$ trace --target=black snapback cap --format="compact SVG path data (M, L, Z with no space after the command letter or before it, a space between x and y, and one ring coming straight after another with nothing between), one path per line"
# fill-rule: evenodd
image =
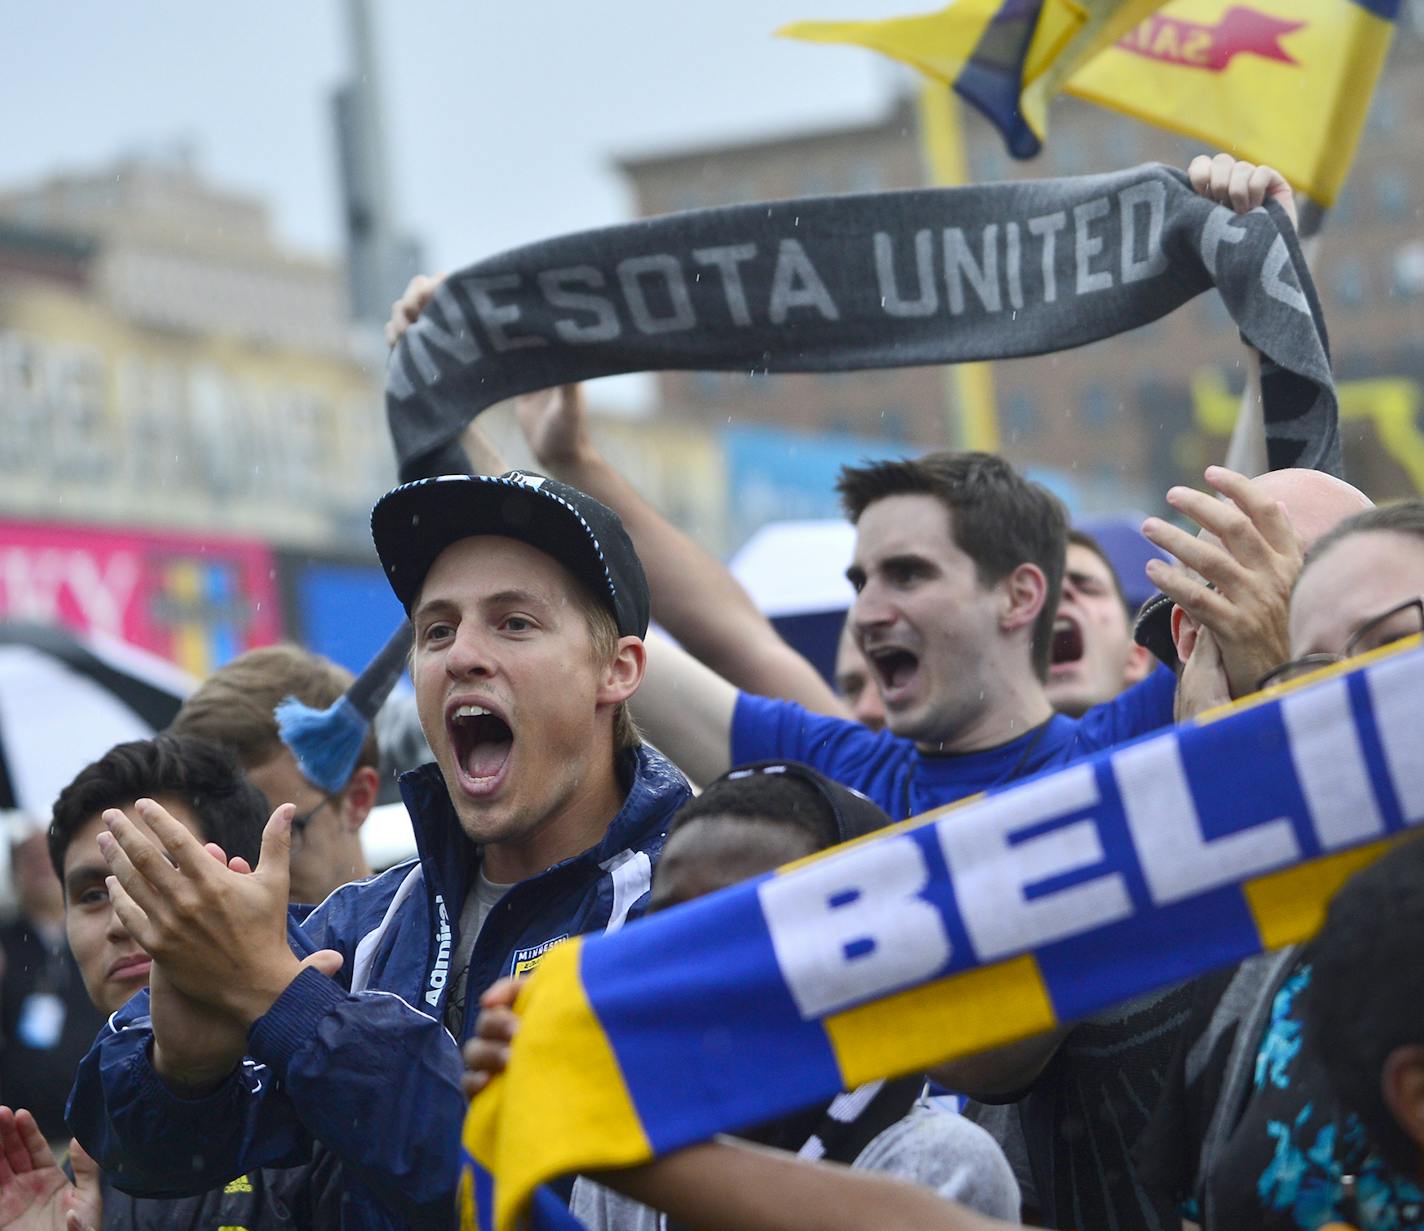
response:
M522 541L557 560L603 601L615 619L620 636L646 636L650 615L650 594L644 570L617 513L581 490L536 473L516 470L497 476L447 475L406 483L385 494L374 506L371 519L373 540L389 583L409 615L431 566L445 549L461 539L479 535L499 535Z
M1144 603L1135 620L1133 635L1135 642L1150 650L1159 661L1173 670L1179 669L1181 664L1177 654L1171 628L1171 612L1175 602L1165 594L1159 592Z

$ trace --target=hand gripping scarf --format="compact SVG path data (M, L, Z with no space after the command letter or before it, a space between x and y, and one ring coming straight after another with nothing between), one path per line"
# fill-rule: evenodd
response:
M546 240L478 262L450 276L391 355L387 376L388 417L403 480L465 466L451 450L461 430L481 409L520 393L610 374L668 369L785 372L839 371L1012 358L1068 349L1148 324L1215 285L1247 343L1261 351L1269 466L1341 470L1337 410L1323 320L1293 229L1277 203L1242 217L1195 194L1181 171L1147 165L1111 174L942 189L813 198L698 210Z

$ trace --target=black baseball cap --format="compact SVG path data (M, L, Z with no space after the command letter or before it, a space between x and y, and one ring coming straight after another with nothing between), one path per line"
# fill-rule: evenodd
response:
M390 585L409 615L431 566L446 548L463 538L480 535L499 535L519 540L553 557L601 599L615 618L620 636L646 636L650 615L650 594L644 570L618 515L607 506L574 487L533 472L513 470L498 476L445 475L404 484L383 495L372 510L372 536Z
M766 760L738 766L705 785L701 794L674 815L669 828L670 833L685 820L708 814L698 807L698 801L705 798L715 812L719 792L732 784L745 783L749 785L767 777L782 777L796 781L809 788L826 810L834 828L837 843L847 842L876 832L891 824L891 818L876 804L862 793L837 782L803 763L779 760Z

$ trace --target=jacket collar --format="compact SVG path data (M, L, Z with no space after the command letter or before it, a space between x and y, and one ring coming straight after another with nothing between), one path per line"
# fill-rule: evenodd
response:
M464 834L437 764L431 762L401 776L399 785L414 830L419 858L431 893L441 895L451 916L457 915L474 877L479 852ZM555 866L561 868L581 863L593 867L602 864L624 849L639 849L665 830L668 819L692 795L686 779L674 764L655 750L645 745L622 755L619 774L628 785L626 799L597 845Z

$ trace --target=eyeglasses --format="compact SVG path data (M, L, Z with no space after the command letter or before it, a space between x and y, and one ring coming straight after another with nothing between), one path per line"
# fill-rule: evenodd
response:
M334 802L334 795L325 795L320 801L305 813L293 817L291 824L291 832L293 844L297 845L302 841L306 828L318 813L325 807Z
M1258 691L1294 680L1315 671L1338 664L1358 655L1424 632L1424 597L1418 597L1399 604L1365 622L1347 641L1343 654L1321 652L1308 654L1281 664L1262 676L1257 685Z

